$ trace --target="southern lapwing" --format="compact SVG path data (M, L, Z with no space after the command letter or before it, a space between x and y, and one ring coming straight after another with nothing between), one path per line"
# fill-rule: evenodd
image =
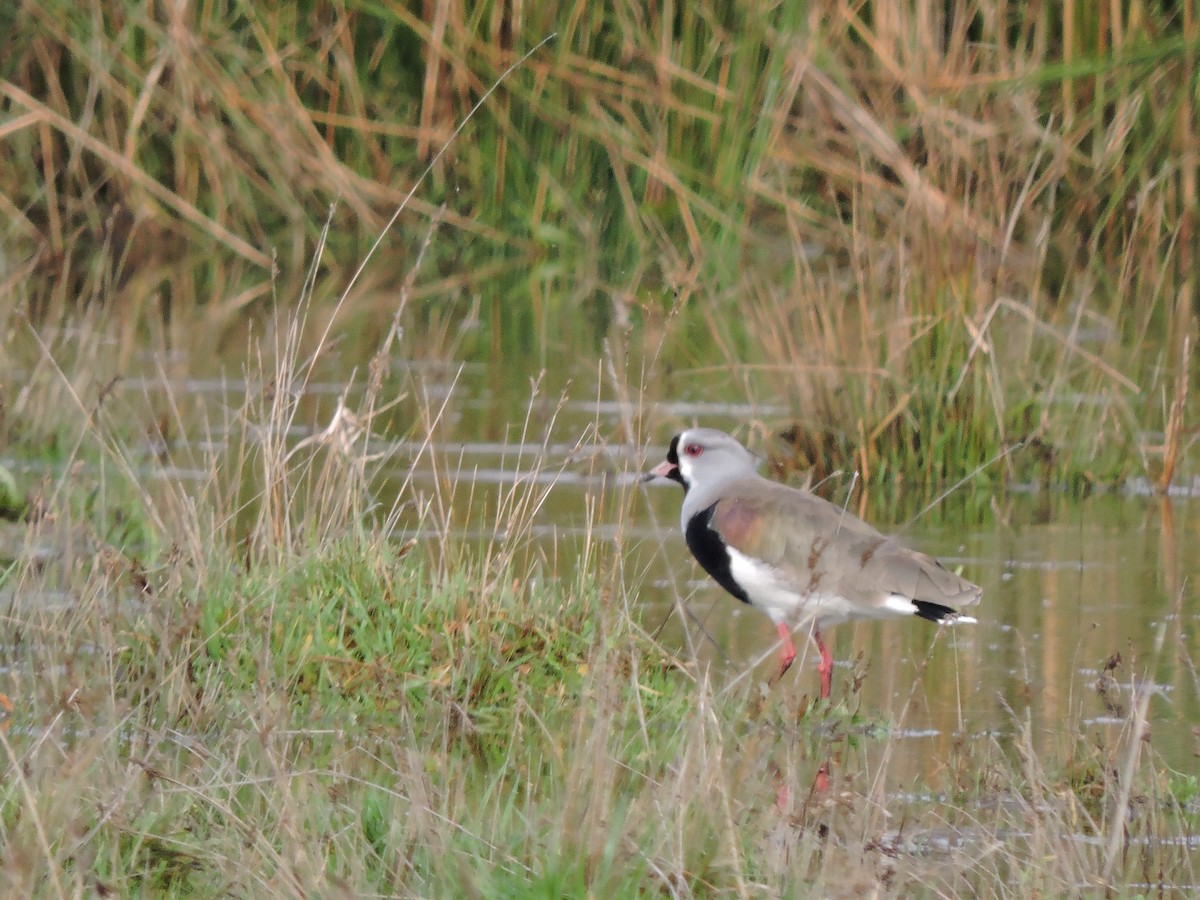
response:
M644 481L663 476L679 483L685 491L680 522L688 547L701 566L731 595L764 612L776 623L782 644L780 678L797 655L791 636L792 629L806 628L820 653L821 698L830 697L833 656L821 637L823 628L855 618L920 617L941 625L976 622L956 609L980 601L981 588L953 573L928 556L909 549L838 506L811 493L768 480L757 474L757 459L736 439L716 429L692 428L673 437L665 461L646 474Z

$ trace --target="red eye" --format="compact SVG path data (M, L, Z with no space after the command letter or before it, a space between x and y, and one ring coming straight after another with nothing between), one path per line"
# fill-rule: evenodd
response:
M702 446L697 443L688 443L684 449L684 453L688 456L693 457L697 457L703 453L704 449Z

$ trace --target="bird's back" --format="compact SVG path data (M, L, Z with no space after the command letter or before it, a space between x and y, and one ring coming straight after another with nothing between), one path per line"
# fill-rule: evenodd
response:
M917 601L956 607L977 603L982 589L946 569L929 556L907 548L895 538L887 537L862 519L812 493L776 483L755 475L725 484L717 500L711 524L731 547L774 568L800 593L835 594L859 605L880 602L893 593Z

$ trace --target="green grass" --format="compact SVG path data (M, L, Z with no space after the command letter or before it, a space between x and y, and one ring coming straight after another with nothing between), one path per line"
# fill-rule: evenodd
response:
M468 570L446 579L431 576L414 551L401 557L384 546L331 547L285 571L228 575L205 584L203 601L190 598L164 622L140 615L111 664L152 747L144 748L162 778L201 779L205 796L179 796L166 835L161 817L148 832L175 841L188 866L161 864L142 877L156 889L206 892L228 877L237 860L214 860L203 851L204 839L225 835L250 819L269 845L285 826L306 842L315 867L302 884L354 876L360 889L387 891L389 877L420 890L457 892L475 880L528 884L529 833L520 823L531 815L546 816L572 792L580 773L570 757L598 737L587 718L606 709L603 738L628 771L607 787L618 798L629 783L659 773L677 750L677 723L687 710L687 680L677 678L666 654L633 628L601 613L599 590L514 587L508 574L490 591ZM560 874L537 867L546 884L579 882L577 848L568 834L541 852L562 854ZM284 876L274 859L255 873L236 876L246 891ZM162 856L154 843L117 850L123 860ZM221 759L197 759L187 748L227 745ZM431 827L441 835L435 849L412 831ZM299 820L275 820L294 802ZM122 893L137 882L126 874L118 886ZM164 733L183 736L180 749Z

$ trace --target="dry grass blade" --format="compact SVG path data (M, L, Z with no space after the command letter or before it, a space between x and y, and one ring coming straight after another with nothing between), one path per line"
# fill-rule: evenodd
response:
M59 131L69 140L75 142L98 157L182 217L239 255L268 271L272 269L272 257L204 214L193 205L130 162L123 154L104 144L93 136L66 119L8 80L0 82L0 92L13 103L25 108Z
M1112 886L1112 877L1123 840L1127 837L1130 799L1136 780L1136 772L1142 756L1145 738L1149 729L1149 702L1157 689L1151 682L1135 687L1135 697L1126 742L1126 750L1118 775L1118 789L1113 799L1100 883L1107 888ZM1160 659L1167 628L1164 622L1159 626L1152 658L1156 662Z
M1169 491L1179 461L1184 438L1187 431L1184 420L1190 377L1190 352L1191 334L1184 334L1176 366L1176 378L1169 411L1167 415L1163 446L1163 460L1162 469L1158 481L1158 488L1164 494Z

